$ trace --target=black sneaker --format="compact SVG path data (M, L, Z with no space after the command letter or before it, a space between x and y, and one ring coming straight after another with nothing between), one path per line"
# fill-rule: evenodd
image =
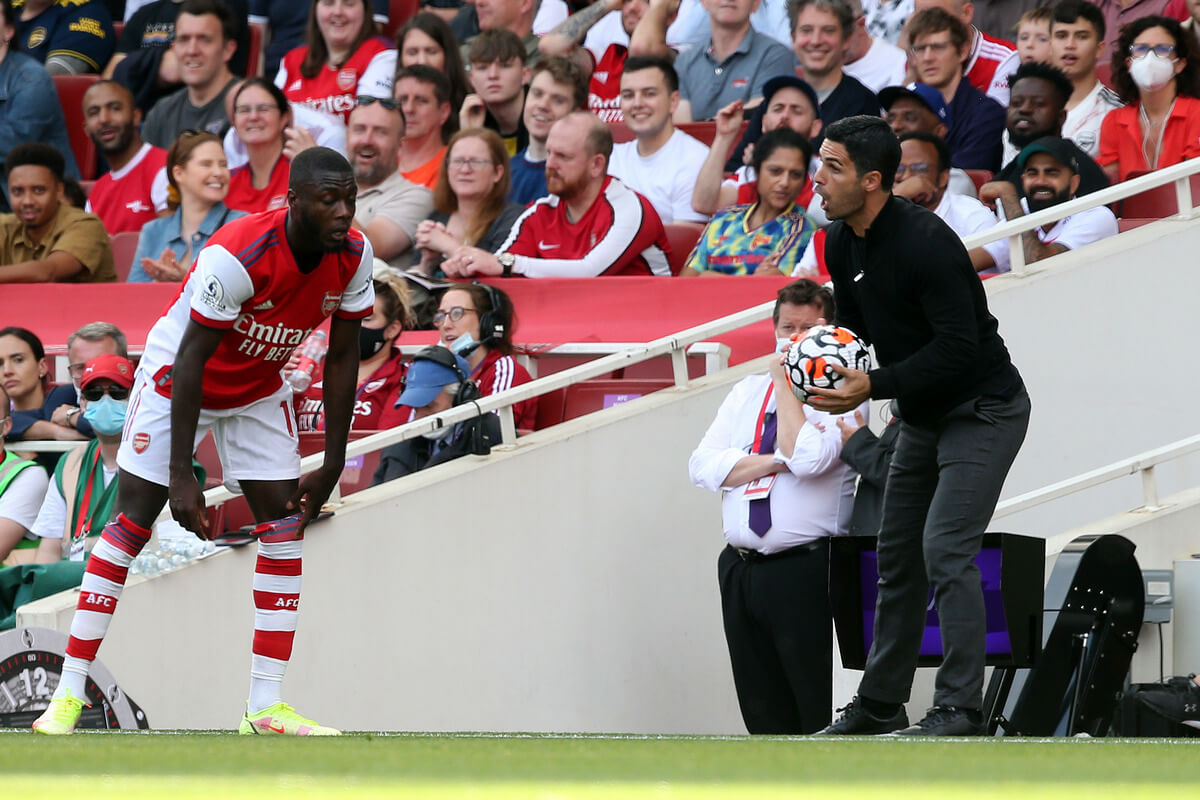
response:
M1163 688L1144 691L1139 696L1139 701L1155 713L1173 722L1200 729L1200 686L1196 683L1195 674L1185 677L1171 677Z
M903 706L891 717L883 718L878 717L868 711L862 705L857 694L848 705L837 710L841 715L835 722L813 735L873 735L886 734L908 726L908 718Z
M925 717L913 725L896 731L893 735L900 736L983 736L984 730L980 710L951 706L935 706L930 708Z

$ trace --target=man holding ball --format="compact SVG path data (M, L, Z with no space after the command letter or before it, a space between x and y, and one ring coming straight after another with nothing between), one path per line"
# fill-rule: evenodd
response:
M894 398L901 427L886 486L878 544L879 588L874 637L857 695L838 720L821 732L828 735L869 735L896 732L902 735L959 736L983 734L981 712L985 649L985 615L979 574L974 562L1009 469L1023 441L1031 412L1029 397L988 310L984 290L957 235L930 211L892 196L891 187L900 156L899 143L883 119L857 115L830 125L820 151L822 163L813 180L831 224L825 252L837 299L836 324L850 329L875 347L879 367L868 372L834 368L845 377L838 389L814 389L808 405L833 415L850 411L868 399ZM917 662L930 584L941 623L944 658L937 675L934 703L925 718L910 727L905 710Z
M769 373L748 376L733 387L689 461L689 476L697 486L721 493L723 530L727 543L717 561L724 627L743 722L751 734L804 734L816 732L829 723L832 707L832 624L828 593L828 537L847 533L853 498L855 473L839 459L842 443L836 417L803 405L787 381L780 358L772 358ZM773 315L776 353L834 315L831 294L811 280L800 279L779 289Z

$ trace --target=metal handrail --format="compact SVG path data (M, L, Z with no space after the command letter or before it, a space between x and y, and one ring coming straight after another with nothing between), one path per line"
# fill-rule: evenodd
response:
M1009 239L1011 271L1021 275L1027 271L1020 239L1020 234L1087 210L1111 203L1169 183L1175 183L1179 213L1164 219L1187 219L1196 216L1191 193L1190 177L1200 172L1200 157L1172 165L1045 209L1003 222L985 231L973 234L963 239L964 246L969 250L1005 238Z
M1143 488L1143 510L1155 510L1160 508L1155 471L1156 466L1200 451L1200 434L1140 454L1006 500L997 505L993 519L997 519L1024 511L1062 497L1097 486L1118 478L1141 473Z

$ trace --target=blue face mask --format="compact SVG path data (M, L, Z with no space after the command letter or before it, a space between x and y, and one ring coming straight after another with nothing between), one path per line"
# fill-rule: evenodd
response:
M480 345L469 332L457 337L451 344L450 349L456 354L466 358L477 349Z
M128 401L117 401L106 394L97 401L88 403L87 409L83 412L83 416L92 426L97 433L105 435L116 435L122 432L125 421Z

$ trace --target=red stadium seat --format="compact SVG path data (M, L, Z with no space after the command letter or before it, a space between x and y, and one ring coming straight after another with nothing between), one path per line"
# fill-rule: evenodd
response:
M419 5L419 0L389 0L389 21L383 28L383 34L390 39L394 38L399 29L417 12Z
M123 282L127 280L131 270L138 243L139 233L135 231L127 231L115 234L110 237L117 280Z
M634 379L614 379L612 380L590 380L571 385L566 388L563 416L563 420L569 420L637 398L674 385L672 380Z
M665 225L664 227L670 247L670 264L672 275L677 276L685 264L688 257L694 248L705 227L702 223L681 222Z
M615 144L619 144L625 142L632 141L635 137L633 133L624 122L610 122L609 126Z
M97 150L93 141L84 130L84 121L82 109L82 98L89 87L100 79L98 75L91 74L85 75L52 75L60 105L63 111L68 137L82 180L94 180L97 176Z
M563 417L565 398L565 389L558 389L538 397L536 418L534 426L534 430L541 430L563 421Z
M970 177L974 184L977 192L986 183L992 180L995 174L988 170L972 169L967 169L963 171Z
M115 39L119 42L122 33L125 26L125 22L114 19L113 24L115 35Z
M1122 218L1118 220L1119 232L1124 232L1158 220L1158 218Z
M1148 190L1126 198L1120 201L1118 217L1125 218L1159 219L1179 213L1174 184L1172 183ZM1193 206L1200 205L1200 175L1193 175L1190 180ZM1131 173L1127 178L1131 179L1147 173L1143 171Z
M1107 87L1111 89L1113 85L1112 82L1112 73L1111 62L1107 60L1101 60L1096 63L1096 75L1098 80Z
M263 33L261 27L257 25L249 25L249 45L247 57L247 71L249 74L245 77L256 77L261 75L262 71L262 67L261 58L263 50ZM267 76L273 79L274 76Z

